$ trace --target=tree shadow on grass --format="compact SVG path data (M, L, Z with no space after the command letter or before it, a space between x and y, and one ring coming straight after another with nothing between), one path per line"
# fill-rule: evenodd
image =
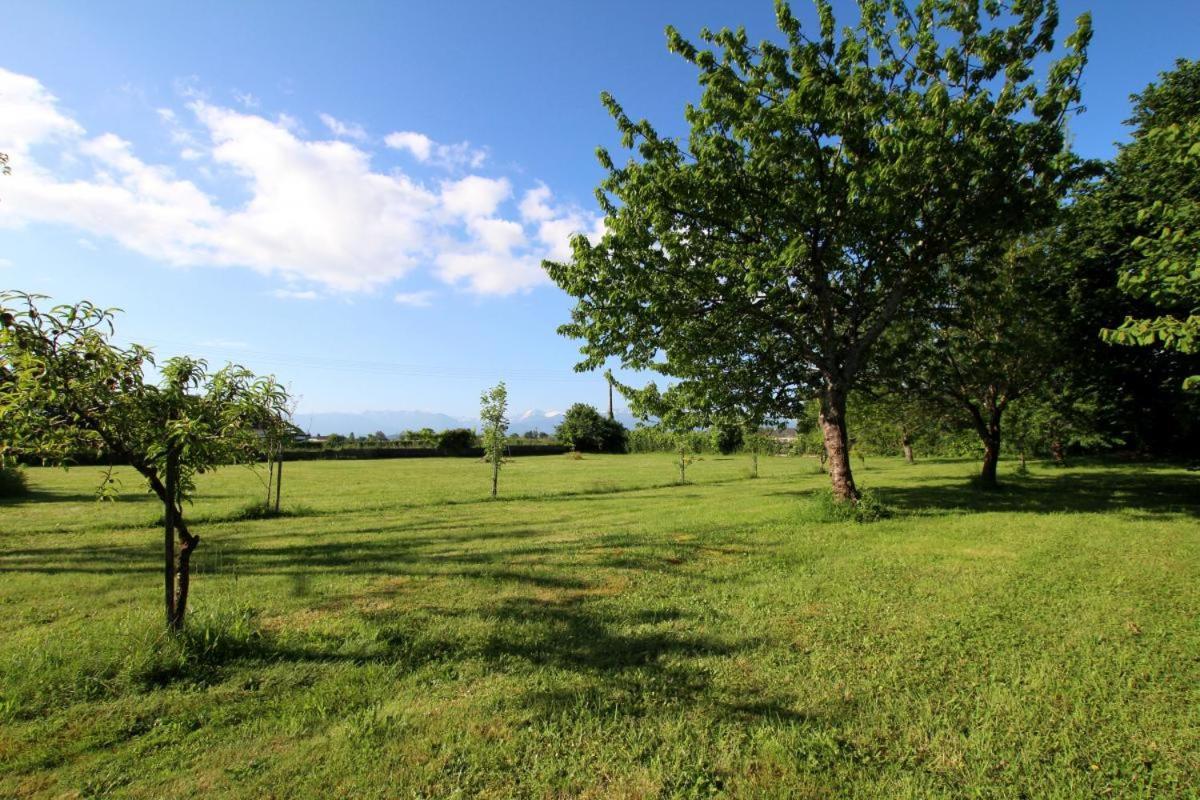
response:
M930 478L917 485L891 486L884 484L876 487L885 505L895 511L923 514L957 514L974 512L1069 513L1139 512L1144 515L1179 515L1200 516L1200 476L1182 475L1127 467L1099 472L1006 477L994 488L981 488L970 478ZM810 497L820 489L773 492L768 496Z
M928 513L953 513L967 511L1043 513L1097 513L1119 511L1134 511L1149 515L1174 514L1200 516L1200 477L1153 473L1144 471L1111 470L1100 473L1069 473L1053 476L1011 477L993 489L982 489L969 482L945 482L914 486L880 488L884 503L898 510Z

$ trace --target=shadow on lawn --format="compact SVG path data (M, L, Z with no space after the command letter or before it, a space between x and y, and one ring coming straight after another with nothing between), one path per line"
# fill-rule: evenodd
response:
M997 489L985 490L963 482L880 488L884 502L895 509L910 511L958 512L965 511L1048 513L1087 513L1125 510L1153 514L1186 514L1200 517L1200 477L1160 474L1142 470L1124 469L1093 473L1072 473L1008 478Z
M719 715L778 720L802 719L775 697L753 702L732 702L712 697L712 673L703 660L733 657L762 645L754 638L717 636L693 613L675 605L647 611L604 601L618 595L625 585L612 577L584 580L549 569L537 575L513 572L499 556L493 566L453 572L453 577L484 583L457 590L467 599L434 605L425 604L399 610L373 606L371 600L397 594L385 586L335 599L321 608L357 615L359 623L352 635L295 631L285 624L255 624L249 634L244 624L231 635L197 614L184 632L189 654L146 671L142 679L147 688L181 683L209 684L227 679L233 670L259 664L319 665L334 664L385 666L398 678L427 667L485 664L490 672L520 676L539 671L543 678L520 681L524 687L500 702L545 717L597 712L633 716L707 703ZM517 595L496 596L488 587L496 580L512 582ZM647 553L647 559L657 564L662 560Z
M1078 513L1130 511L1146 514L1186 514L1200 517L1200 476L1155 473L1144 468L1129 467L1122 469L1109 469L1102 473L1069 473L1002 477L1000 485L993 489L981 489L967 477L930 479L918 485L895 486L883 485L876 487L885 505L896 511L941 514L975 512ZM772 496L811 496L814 490L771 492Z

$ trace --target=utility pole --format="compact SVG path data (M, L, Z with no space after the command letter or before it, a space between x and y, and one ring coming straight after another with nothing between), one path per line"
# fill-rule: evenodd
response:
M613 379L611 371L606 371L605 376L608 383L608 420L614 420L613 399Z

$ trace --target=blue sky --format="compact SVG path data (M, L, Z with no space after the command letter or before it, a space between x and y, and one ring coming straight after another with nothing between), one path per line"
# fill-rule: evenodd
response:
M616 146L612 125L597 99L602 89L612 92L631 114L678 132L683 102L696 96L694 71L664 48L663 27L670 22L691 37L703 26L746 25L754 39L774 33L770 2L740 2L178 3L5 3L6 39L0 67L0 149L12 154L14 175L0 182L0 285L121 307L120 334L167 354L187 352L274 373L291 386L303 411L420 409L472 416L482 389L504 378L515 408L559 409L579 399L599 405L606 399L602 377L571 373L578 345L554 334L572 304L537 268L541 258L561 252L570 231L595 231L596 145ZM1200 17L1195 0L1071 2L1062 3L1065 23L1090 7L1097 28L1084 88L1085 113L1071 122L1076 147L1085 156L1108 157L1123 136L1129 96L1182 56L1197 57ZM806 0L792 5L804 21L813 16ZM837 3L847 21L853 4Z

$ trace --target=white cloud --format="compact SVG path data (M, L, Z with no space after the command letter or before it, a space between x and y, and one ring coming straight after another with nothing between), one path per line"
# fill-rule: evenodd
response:
M552 194L550 189L544 184L540 184L526 192L519 206L519 210L523 219L527 221L538 222L551 219L554 215L553 210L549 204Z
M384 139L385 145L390 148L409 152L417 161L446 169L479 168L486 162L487 153L486 149L474 147L467 141L454 144L439 144L424 134L410 131L401 131L388 134Z
M316 300L319 296L316 291L310 290L275 289L272 293L273 296L280 299L303 300Z
M4 269L12 267L15 264L10 259L0 258L0 269Z
M400 305L414 307L426 307L430 306L435 293L429 290L406 293L397 293L394 297L394 302Z
M273 294L285 299L317 299L319 289L347 292L375 290L424 267L445 282L482 294L509 294L547 282L540 260L562 257L570 233L598 231L596 216L557 204L544 184L527 191L514 213L505 213L515 196L509 179L474 174L430 185L397 170L382 172L372 169L371 153L351 141L308 139L294 118L283 114L274 119L209 103L194 89L184 110L159 109L157 117L182 147L179 166L146 163L131 143L114 133L89 134L36 79L0 70L0 150L13 156L15 171L5 182L0 228L43 222L69 227L88 240L104 238L166 265L245 267L314 289L281 288ZM389 135L388 147L398 147L431 164L450 158L474 159L472 151L439 144L419 133ZM202 189L179 170L193 170L211 180L211 189ZM397 302L428 302L434 295L418 292L398 295ZM41 163L30 155L35 144Z
M394 132L387 135L384 140L387 147L399 150L407 150L419 161L424 162L430 160L435 144L433 140L423 134L415 132Z
M80 125L59 111L57 107L57 99L51 94L34 78L0 69L0 105L3 109L3 127L2 138L5 152L18 163L34 143L83 135L84 131Z
M323 123L335 137L339 138L350 139L357 141L365 141L368 137L366 131L361 125L354 123L346 123L326 113L321 113L319 117Z
M442 207L451 214L468 220L493 214L501 203L512 195L511 184L505 178L493 179L472 175L456 181L446 182L441 185L440 199Z

